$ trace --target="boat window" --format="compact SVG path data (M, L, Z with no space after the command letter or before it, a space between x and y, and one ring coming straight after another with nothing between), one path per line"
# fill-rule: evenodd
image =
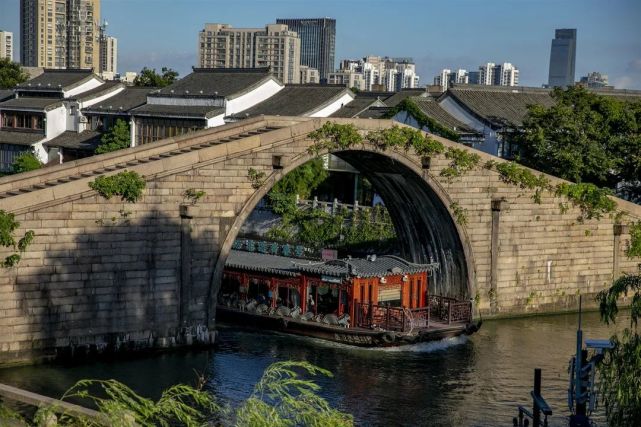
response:
M401 306L401 285L386 285L388 286L380 287L379 290L378 301L379 305L387 305L397 307Z

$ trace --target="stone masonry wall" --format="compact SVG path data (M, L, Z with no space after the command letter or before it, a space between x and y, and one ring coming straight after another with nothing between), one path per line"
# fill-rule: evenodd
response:
M273 119L265 123L281 125L281 129L128 167L147 177L147 187L141 200L132 204L113 199L105 200L88 189L89 177L22 195L0 199L0 209L14 212L21 225L18 235L32 229L37 236L17 267L0 270L0 364L77 352L98 352L210 342L213 336L207 328L213 326L216 288L225 258L244 219L278 178L309 159L307 134L324 120ZM615 223L610 217L578 223L579 210L572 207L563 215L558 207L562 199L544 193L541 205L533 202L531 194L501 181L497 173L480 168L450 182L441 179L438 174L449 162L441 157L431 160L430 169L423 169L419 158L403 151L386 153L418 174L441 196L446 207L455 202L467 210L467 225L458 226L471 269L470 298L477 297L478 309L485 315L517 314L575 308L578 294L592 296L611 283L614 274L636 271L641 260L625 258L624 251L629 236L625 227L615 239ZM24 176L26 180L45 180L52 174L63 174L65 168L91 168L90 162L113 163L130 160L153 149L144 146L78 163ZM153 150L161 152L209 141L223 133L260 127L261 123L249 120L247 124L188 136L157 145ZM390 121L344 119L364 130L390 126ZM250 167L266 173L265 184L256 190L246 175ZM206 195L194 205L184 198L185 189L205 190ZM641 207L618 201L621 207L641 219ZM496 226L495 269L492 262L492 229ZM493 157L481 153L482 163ZM366 145L358 149L374 150Z

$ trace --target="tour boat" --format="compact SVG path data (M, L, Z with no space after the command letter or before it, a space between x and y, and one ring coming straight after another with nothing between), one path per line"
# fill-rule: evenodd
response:
M480 322L472 322L472 302L429 294L428 277L438 266L434 264L416 264L391 255L328 260L306 260L273 254L232 250L227 260L217 306L216 318L219 322L319 338L362 347L386 347L418 343L473 333L480 327Z

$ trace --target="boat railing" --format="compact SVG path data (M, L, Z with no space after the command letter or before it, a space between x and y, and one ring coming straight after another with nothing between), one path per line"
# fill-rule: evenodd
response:
M471 302L465 301L458 301L452 298L436 296L431 296L427 307L410 309L356 302L355 307L355 326L370 329L379 328L390 331L407 332L413 329L429 327L431 322L445 323L449 324L470 322L472 318L472 309Z

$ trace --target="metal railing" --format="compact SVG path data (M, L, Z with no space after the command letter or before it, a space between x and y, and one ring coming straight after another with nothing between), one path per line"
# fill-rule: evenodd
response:
M471 302L457 300L445 297L435 296L429 298L429 306L411 309L355 302L355 326L368 329L380 328L392 331L405 332L419 328L428 328L433 321L450 324L471 321L472 309Z
M45 406L52 408L53 413L71 415L71 416L89 419L98 425L109 426L111 423L106 416L97 411L67 402L59 400L4 384L0 384L0 401L4 399L22 403L32 406L39 407ZM5 420L0 419L0 425L4 425Z

